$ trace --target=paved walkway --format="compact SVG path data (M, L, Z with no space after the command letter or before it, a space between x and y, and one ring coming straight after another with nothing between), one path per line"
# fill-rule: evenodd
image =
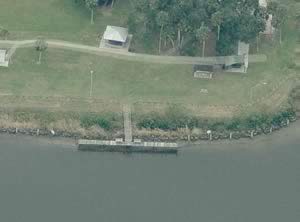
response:
M135 53L112 49L102 48L63 41L55 40L47 40L48 46L49 48L63 49L77 51L102 56L106 56L125 60L132 61L136 61L153 63L170 64L192 64L190 65L199 64L207 65L218 64L224 64L230 60L238 61L244 58L238 56L214 57L200 57L178 56L164 56L144 54ZM10 40L0 40L0 47L11 47L15 46L18 48L23 48L30 47L34 46L35 40L14 41ZM256 55L249 55L249 63L266 62L267 58L265 55L258 54Z

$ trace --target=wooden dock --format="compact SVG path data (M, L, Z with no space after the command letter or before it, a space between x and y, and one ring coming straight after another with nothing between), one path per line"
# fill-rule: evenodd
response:
M125 141L127 143L129 143L133 141L132 133L131 116L131 107L128 105L124 105L123 108L124 127Z
M125 141L122 137L115 140L108 141L98 140L78 140L78 149L82 151L87 151L110 152L116 152L131 153L135 152L142 153L158 153L173 154L177 154L178 150L178 143L150 142L143 142L138 139L133 139L132 132L131 112L131 108L128 104L123 106L124 129L124 133Z
M158 153L173 154L177 154L179 148L177 143L152 142L128 142L130 143L124 142L112 141L92 140L79 140L78 143L78 149L82 151L86 151L107 152L115 152L132 153L136 152L137 153Z

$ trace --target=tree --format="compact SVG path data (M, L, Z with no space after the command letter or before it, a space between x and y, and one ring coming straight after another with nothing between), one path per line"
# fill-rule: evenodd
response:
M35 42L35 48L39 53L39 57L38 64L42 64L41 63L42 52L46 51L46 50L48 46L48 45L44 37L38 37L36 41Z
M202 57L206 56L205 55L206 40L207 40L209 32L209 28L202 23L201 27L200 28L196 30L196 37L200 42L201 44L202 42Z
M103 5L107 7L110 3L110 5L112 9L115 1L113 0L98 0L97 3L98 1L98 5Z
M240 20L239 36L239 40L245 42L249 43L249 42L257 37L258 33L259 33L265 30L265 19L261 18L257 18L251 15L245 15L240 18L241 22Z
M162 36L164 27L168 24L169 20L169 17L167 12L162 11L160 12L159 12L156 18L156 21L157 23L160 27L159 44L159 54L161 51Z
M94 11L98 4L98 0L85 0L86 7L91 11L91 24L94 24Z
M282 29L285 24L287 20L287 16L288 10L286 6L278 3L279 2L272 2L268 5L267 9L268 13L272 14L272 26L277 29L279 30L280 40L280 44L282 44Z
M212 15L211 20L212 26L217 27L217 40L220 40L220 32L221 26L223 19L223 13L220 11L218 11L213 14Z
M275 1L272 1L268 3L267 8L267 13L269 14L273 14L271 15L275 14L279 6L279 3Z
M173 0L173 4L169 10L170 10L170 14L172 15L171 19L173 24L174 30L175 31L171 32L173 34L177 33L177 49L180 50L182 46L185 39L192 34L194 29L196 29L196 26L202 17L199 15L206 12L200 9L202 8L194 7L195 0Z
M111 4L111 8L113 8L115 1L116 0L112 0Z
M0 38L3 39L7 40L7 39L9 35L9 31L7 29L0 27Z

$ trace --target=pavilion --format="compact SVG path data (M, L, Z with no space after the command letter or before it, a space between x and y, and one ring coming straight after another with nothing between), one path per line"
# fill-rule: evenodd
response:
M9 63L6 59L6 50L1 50L0 48L0 66L3 67L8 67L8 63Z
M126 46L128 39L128 29L122 27L112 26L107 26L103 36L103 39L106 45L114 47L119 47L121 48Z

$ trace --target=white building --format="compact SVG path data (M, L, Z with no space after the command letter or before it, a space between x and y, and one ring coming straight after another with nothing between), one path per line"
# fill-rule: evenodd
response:
M106 44L108 44L112 46L123 47L125 46L128 39L128 29L121 27L111 26L107 26L107 27L104 33L103 38Z
M9 63L6 59L6 50L0 50L0 66L4 67L8 67L8 63Z
M230 56L225 56L225 61L224 68L225 72L238 73L247 73L248 68L249 64L249 44L241 41L238 41L236 52L236 55Z

